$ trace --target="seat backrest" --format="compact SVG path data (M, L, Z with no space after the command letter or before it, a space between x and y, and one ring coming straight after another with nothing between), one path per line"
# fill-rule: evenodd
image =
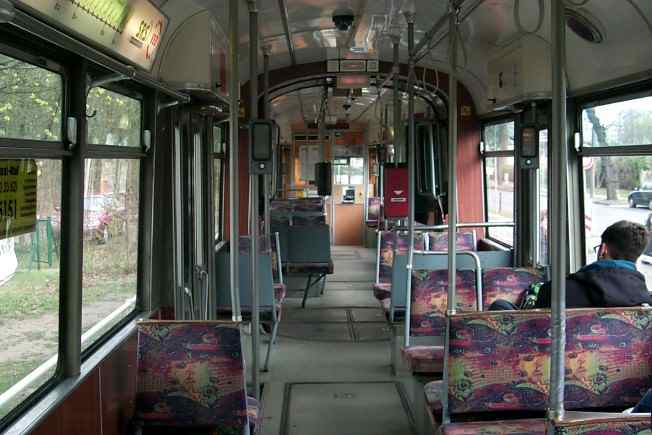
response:
M539 273L531 269L500 267L502 268L483 269L483 305L486 310L495 300L505 300L513 303L519 305L526 289L532 284L541 281L543 278Z
M463 313L452 315L450 319L448 367L448 400L450 414L506 411L545 410L548 402L551 335L550 328L550 312L546 310L530 310L526 311L506 311Z
M414 269L412 273L411 287L410 336L426 336L443 337L445 333L445 317L447 308L448 284L448 270L425 270ZM461 270L457 272L456 293L456 306L459 311L477 311L476 275L474 270Z
M330 237L329 225L320 225L298 226L293 226L289 228L289 250L287 260L290 263L327 263L331 261Z
M429 232L428 235L429 242L428 247L428 251L447 252L448 250L448 232ZM470 232L460 232L456 233L456 244L457 250L464 251L477 251L476 236L474 231Z
M289 200L271 200L270 203L270 209L271 225L290 225L292 220L293 208L292 202Z
M239 325L229 322L197 321L146 321L138 323L138 375L135 418L141 422L181 427L208 427L217 428L219 433L242 433L247 423L244 368Z
M379 231L378 235L379 253L378 263L379 261L378 280L379 283L386 283L391 282L394 253L394 249L396 238L396 233L393 231Z
M379 221L380 217L380 213L381 205L380 197L368 197L367 224L370 225L377 225Z
M292 226L302 226L306 225L309 226L321 224L325 224L324 202L323 198L305 198L301 199L293 200L293 205Z
M625 408L636 404L649 387L652 374L652 309L637 307L627 308L576 309L567 310L566 335L566 369L565 402L568 409L604 408L615 407Z
M407 295L407 268L406 270L408 251L408 238L407 234L397 234L394 232L392 241L390 239L391 247L391 255L388 247L386 252L387 256L386 258L389 264L388 269L391 276L392 301L391 303L393 307L405 307L405 303ZM414 250L425 250L425 235L422 233L415 233L414 246Z
M231 307L230 280L230 253L227 244L224 248L217 252L216 256L217 289L217 301L218 307ZM261 308L270 308L274 306L274 298L272 268L271 252L265 249L259 256L259 264L258 277L260 285L259 299ZM251 279L251 267L249 251L249 243L248 239L244 244L241 236L240 243L239 272L239 283L240 303L242 307L252 307Z

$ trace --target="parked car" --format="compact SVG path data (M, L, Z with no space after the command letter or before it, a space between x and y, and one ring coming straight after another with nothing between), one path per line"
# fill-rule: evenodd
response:
M652 183L645 183L639 188L635 188L635 190L629 193L628 197L628 201L629 207L634 208L640 205L645 206L652 210Z

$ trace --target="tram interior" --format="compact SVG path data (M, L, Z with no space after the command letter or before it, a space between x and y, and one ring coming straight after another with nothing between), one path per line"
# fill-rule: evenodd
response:
M446 435L521 435L525 434L640 435L652 433L650 413L630 413L652 385L652 313L650 306L565 308L565 277L600 258L605 228L623 219L652 229L652 2L645 0L0 0L0 433L47 435L83 434ZM551 309L489 311L496 299L520 304L546 281L553 283ZM652 290L652 241L634 264Z

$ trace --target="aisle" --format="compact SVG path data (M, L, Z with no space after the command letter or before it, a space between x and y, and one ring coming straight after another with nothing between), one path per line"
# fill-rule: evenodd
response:
M391 376L389 368L389 331L371 289L375 273L375 250L356 247L333 247L335 274L329 277L324 295L309 297L306 310L301 308L301 291L291 291L285 305L279 340L273 350L270 371L264 378L263 400L265 409L264 435L404 435L413 433L413 422L408 403L410 379Z

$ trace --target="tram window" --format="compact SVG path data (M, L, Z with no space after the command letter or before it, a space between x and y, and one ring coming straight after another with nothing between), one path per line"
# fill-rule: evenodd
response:
M582 112L583 147L599 147L645 145L652 145L652 95L623 101L587 107Z
M514 139L515 133L514 131L515 125L513 121L499 123L486 125L483 130L483 136L485 151L489 152L494 151L514 151Z
M0 326L0 415L0 419L4 417L16 406L52 378L55 372L59 335L59 268L60 256L62 163L58 160L23 160L0 160L0 168L6 168L10 165L29 165L28 171L35 173L36 199L35 211L36 223L31 228L20 231L5 233L11 224L7 225L7 220L1 217L3 232L0 238ZM5 206L2 201L8 201L6 187L20 181L8 179L0 169L0 200L0 207ZM26 383L21 386L16 385L22 380Z
M506 157L489 157L485 158L485 176L487 215L488 221L493 222L506 221L511 223L514 219L514 156ZM513 229L508 227L489 228L489 236L512 247L513 243Z
M0 54L0 137L46 141L61 141L63 81L60 75L46 69Z
M548 180L548 130L541 130L539 133L539 163L538 178L539 224L538 229L539 235L538 260L539 264L544 265L549 264L549 248L548 213L549 209Z
M133 312L135 308L138 283L139 212L140 161L128 159L85 159L86 176L84 188L84 209L82 331L82 349L86 349L107 331Z
M584 214L585 248L585 265L596 260L595 246L600 244L602 232L610 225L621 220L627 220L646 225L649 232L652 228L650 218L652 214L652 190L645 189L645 184L652 181L652 156L604 156L592 157L584 156L582 160L584 180ZM648 288L652 288L652 243L646 249L643 255L639 260L638 269L646 278Z
M141 147L141 128L142 106L141 101L100 87L95 87L89 92L87 102L87 110L89 114L88 123L88 142L94 144L131 147Z

